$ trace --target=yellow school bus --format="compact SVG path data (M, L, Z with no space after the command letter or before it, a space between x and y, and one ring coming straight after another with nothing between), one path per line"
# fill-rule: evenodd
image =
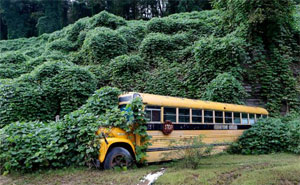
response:
M210 145L223 146L227 145L235 140L242 134L244 130L250 128L259 118L268 116L268 112L265 108L214 102L189 99L183 98L131 92L119 96L119 106L122 110L134 97L141 97L144 104L146 113L149 120L147 124L147 132L151 137L150 142L152 145L148 147L146 160L149 162L156 162L164 160L169 160L176 157L167 154L175 149L170 146L170 141L179 140L186 138L190 138L201 135L203 136L203 142ZM107 128L100 128L97 134L102 134L105 138L100 140L101 145L98 159L105 169L112 168L116 166L127 166L131 164L135 157L135 150L134 143L140 146L140 137L137 135L129 135L123 130L119 128L111 128L108 133Z

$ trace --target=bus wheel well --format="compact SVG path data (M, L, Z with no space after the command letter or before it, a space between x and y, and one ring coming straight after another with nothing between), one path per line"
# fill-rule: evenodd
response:
M106 155L115 147L120 147L124 148L129 151L131 155L133 158L134 160L135 158L135 154L130 144L122 142L119 142L115 143L111 144L111 145L108 150Z

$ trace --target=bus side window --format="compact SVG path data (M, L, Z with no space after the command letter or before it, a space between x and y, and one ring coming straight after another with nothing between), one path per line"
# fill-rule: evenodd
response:
M190 109L183 108L179 108L179 122L188 123L190 122Z
M234 114L234 123L237 124L241 124L241 114L236 112Z
M204 122L207 123L213 123L213 111L205 110L204 113Z
M200 109L192 109L192 123L202 123L202 110Z
M176 123L176 108L171 108L165 107L164 110L164 121L168 120L172 122Z
M145 108L147 118L151 121L149 122L160 122L161 120L161 107L157 106L146 106L146 110Z
M215 123L223 123L223 112L221 111L215 111Z
M255 119L254 114L249 114L249 120L250 124L254 124L255 123Z
M232 112L225 112L225 123L232 123Z
M246 113L242 113L242 124L248 124L248 114Z

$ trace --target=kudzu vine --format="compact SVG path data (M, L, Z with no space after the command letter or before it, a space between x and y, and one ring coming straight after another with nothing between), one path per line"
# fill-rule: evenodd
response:
M8 125L0 130L0 173L12 171L22 171L27 172L47 168L59 168L72 165L80 166L89 165L93 165L94 159L98 158L100 146L99 140L102 136L95 134L99 127L118 127L123 129L129 134L137 134L141 136L141 145L134 144L136 148L136 161L140 163L145 162L146 152L147 147L150 145L149 141L150 137L147 133L146 121L142 98L134 98L127 106L127 111L121 111L118 107L118 96L121 92L118 88L104 87L95 92L87 101L84 105L77 110L68 114L61 120L57 122L51 122L49 123L36 121L26 122L16 122Z
M35 38L0 41L0 76L2 83L8 78L14 80L24 74L30 73L44 63L56 61L63 62L71 62L76 66L81 66L95 75L97 88L105 86L113 86L126 91L134 91L198 99L203 98L206 86L214 80L219 75L225 72L231 73L243 86L251 87L250 96L261 100L272 115L277 115L281 112L297 111L299 105L296 75L299 76L297 70L292 71L291 66L296 66L299 59L299 13L294 11L294 7L290 0L286 1L278 0L274 3L235 0L231 1L223 1L215 0L213 3L215 10L176 14L161 18L154 18L148 21L128 21L104 11L90 18L83 18L59 31L49 34L44 34ZM81 85L73 84L79 94L84 90L77 87L91 85L94 81L77 80ZM43 102L38 94L32 94L32 100ZM36 112L43 117L48 117L45 112ZM36 86L34 82L30 81L25 86ZM74 101L68 97L61 97L67 101ZM49 73L45 77L51 79L53 75ZM242 93L245 89L241 88L236 94ZM59 107L55 107L55 112L60 112ZM2 107L0 101L0 110L6 110ZM246 103L241 98L239 103ZM8 107L14 102L7 102ZM30 121L30 119L22 119L22 121ZM75 109L68 109L69 113ZM231 99L228 95L225 99ZM92 92L96 89L91 88ZM265 11L259 11L265 8ZM258 14L252 12L261 12ZM0 125L9 124L9 122ZM70 90L74 88L70 86Z
M161 18L156 18L149 21L126 21L122 18L104 11L92 17L83 18L59 31L32 38L0 41L0 124L1 130L0 163L4 170L33 170L39 168L67 166L71 164L84 165L92 158L98 150L94 133L99 125L120 126L129 133L141 134L143 146L136 146L137 160L144 159L149 138L146 133L145 121L141 100L134 100L130 105L133 112L123 112L118 109L118 95L123 91L133 91L208 100L221 101L243 104L246 97L245 86L252 88L249 96L260 99L274 117L282 113L299 111L299 62L300 54L299 5L297 11L291 0L257 1L232 0L231 1L213 0L215 10L176 14ZM45 134L48 138L41 144L36 148L31 147L30 143L41 143ZM21 146L25 146L23 155L17 154ZM57 114L62 119L58 122L52 122ZM117 88L104 87L112 86ZM124 118L129 116L129 120Z

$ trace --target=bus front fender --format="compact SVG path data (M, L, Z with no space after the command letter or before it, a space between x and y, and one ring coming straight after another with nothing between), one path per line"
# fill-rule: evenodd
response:
M105 139L100 139L100 143L99 158L100 163L103 163L108 152L111 147L120 146L125 145L123 144L130 146L130 147L132 150L133 154L135 154L135 148L131 141L129 139L121 138L106 138L106 142Z

